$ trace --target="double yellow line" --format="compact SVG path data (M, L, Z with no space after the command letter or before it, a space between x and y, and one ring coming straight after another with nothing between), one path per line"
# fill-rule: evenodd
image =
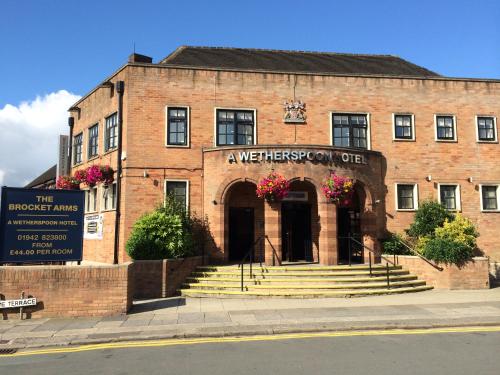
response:
M494 332L500 332L500 326L480 326L478 327L463 327L441 328L419 329L396 329L374 330L347 331L329 332L287 334L263 335L236 337L203 338L183 339L168 339L141 341L135 341L86 345L73 347L42 349L41 350L23 351L11 354L0 355L0 358L25 356L70 353L109 349L141 348L148 347L160 347L201 344L261 341L289 340L294 339L320 338L341 337L368 336L391 335L413 335L455 333Z

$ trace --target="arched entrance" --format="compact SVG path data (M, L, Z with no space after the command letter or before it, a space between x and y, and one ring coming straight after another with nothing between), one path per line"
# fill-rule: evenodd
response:
M281 205L282 260L292 262L313 262L318 261L318 253L317 249L319 229L318 228L319 222L316 189L314 185L307 181L292 181L290 187L290 192L288 197L284 198Z
M338 260L339 264L364 263L363 248L363 237L361 221L361 217L363 210L365 199L364 189L359 184L355 184L353 197L349 206L337 207L337 225L338 247Z
M256 240L263 234L264 226L264 204L263 200L256 197L256 184L249 182L238 182L231 186L227 194L225 208L225 222L226 244L228 244L225 250L225 259L230 262L237 262L241 261L251 248ZM256 259L260 259L261 253L264 262L264 254L262 241L256 245L255 252Z

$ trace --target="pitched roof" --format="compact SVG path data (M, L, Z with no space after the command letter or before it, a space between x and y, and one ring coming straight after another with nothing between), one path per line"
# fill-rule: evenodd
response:
M335 53L274 50L213 47L199 47L184 46L177 48L172 54L161 60L159 64L174 66L183 66L203 68L260 71L268 71L341 74L350 75L379 75L425 77L439 77L439 74L395 56L389 55L370 55Z
M55 165L50 168L37 177L35 179L25 186L25 188L31 188L46 184L47 182L55 183L57 171L57 165Z

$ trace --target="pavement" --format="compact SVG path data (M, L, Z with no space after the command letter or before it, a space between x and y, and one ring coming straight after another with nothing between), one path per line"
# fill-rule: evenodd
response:
M406 329L440 327L477 326L500 325L500 287L486 290L456 291L433 290L419 293L352 298L299 299L269 298L264 299L208 298L192 298L176 297L161 299L136 301L130 314L98 318L46 318L26 320L0 320L0 349L15 348L19 349L138 340L173 338L215 337L311 332L377 329Z

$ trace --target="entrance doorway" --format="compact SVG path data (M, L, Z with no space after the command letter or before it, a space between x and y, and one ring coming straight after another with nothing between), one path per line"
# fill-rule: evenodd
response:
M241 261L253 244L254 240L254 208L249 208L231 207L229 210L229 261Z
M354 198L351 207L339 207L337 213L337 220L338 226L337 231L338 235L339 257L339 263L343 264L358 263L363 263L363 248L360 244L362 241L360 215L359 200Z
M312 247L311 224L311 205L306 203L288 202L283 202L281 210L282 217L281 221L282 229L282 259L285 261L306 261L313 262Z

